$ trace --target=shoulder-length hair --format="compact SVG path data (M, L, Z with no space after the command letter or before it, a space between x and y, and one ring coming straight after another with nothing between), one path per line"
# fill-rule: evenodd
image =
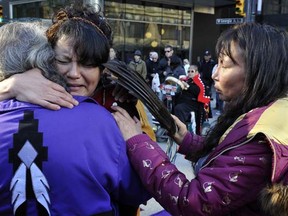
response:
M90 5L76 4L69 6L64 9L60 9L57 14L53 18L53 24L46 32L48 39L54 49L56 45L57 41L63 37L67 38L71 44L77 57L77 61L83 65L100 66L108 61L109 55L109 50L112 43L112 32L110 26L105 18L101 15L101 11L96 11L96 9Z
M222 33L217 42L216 49L217 56L222 55L226 55L230 57L234 63L238 63L236 58L235 60L231 53L231 44L234 43L238 45L241 51L245 66L245 79L243 88L236 99L234 98L226 104L223 114L219 117L217 122L206 138L205 148L201 155L206 154L214 147L217 146L221 137L224 133L235 121L239 116L255 108L264 106L280 98L287 96L288 88L288 36L285 30L264 24L263 25L255 23L246 23L244 24L237 25Z

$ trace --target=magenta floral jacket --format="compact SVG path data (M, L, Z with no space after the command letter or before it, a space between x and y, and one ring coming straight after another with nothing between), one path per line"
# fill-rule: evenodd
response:
M128 148L128 154L132 164L148 190L161 205L173 216L189 216L193 215L197 216L208 215L218 216L223 215L244 216L263 215L280 215L279 212L285 211L285 207L273 204L273 192L270 188L276 185L286 188L287 179L286 175L288 163L288 131L287 127L288 121L288 99L284 98L273 103L268 106L255 109L241 116L237 120L226 132L222 137L218 145L208 157L195 178L190 181L171 163L163 150L145 134L131 137L127 142ZM202 149L202 137L188 133L179 148L179 153L189 156ZM287 192L277 196L279 201L287 199ZM282 215L288 215L287 211ZM261 208L261 204L266 206ZM264 213L264 209L269 212ZM278 209L275 213L273 209Z

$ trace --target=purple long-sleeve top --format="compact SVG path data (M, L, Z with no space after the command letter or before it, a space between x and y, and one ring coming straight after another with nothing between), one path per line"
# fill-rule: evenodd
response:
M39 106L12 100L0 102L0 215L13 215L13 209L18 211L22 209L24 212L17 215L47 215L39 212L41 209L53 215L69 216L74 215L88 216L95 215L119 215L118 204L136 206L147 201L151 197L141 184L139 177L134 171L128 159L126 145L118 127L111 113L91 99L79 96L75 98L79 101L79 105L72 109L63 108L58 111L47 110ZM23 210L22 206L23 202L27 204L27 208ZM37 208L37 203L43 208Z

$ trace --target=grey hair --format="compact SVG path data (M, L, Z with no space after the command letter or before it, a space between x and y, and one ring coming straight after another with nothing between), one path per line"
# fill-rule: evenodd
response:
M154 51L152 52L151 53L151 57L158 58L158 53Z
M57 73L54 61L55 54L52 48L48 42L46 37L44 27L43 29L39 23L26 23L14 22L3 25L0 29L0 81L4 80L13 75L18 73L22 73L33 68L39 68L44 76L49 79L67 88L66 83L64 79L61 75Z

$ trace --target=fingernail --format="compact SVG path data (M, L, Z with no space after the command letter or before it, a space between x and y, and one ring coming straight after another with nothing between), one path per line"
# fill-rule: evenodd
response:
M78 105L80 103L76 100L74 100L74 105Z

